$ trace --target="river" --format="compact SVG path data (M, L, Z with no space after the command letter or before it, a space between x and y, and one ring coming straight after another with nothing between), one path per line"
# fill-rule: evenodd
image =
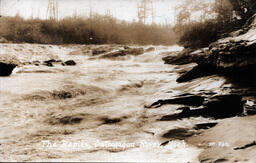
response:
M174 53L183 49L177 46L154 46L154 50L146 52L137 56L130 55L112 59L107 58L103 59L93 57L90 50L97 46L75 45L56 46L50 45L24 44L1 44L0 54L19 60L23 65L16 68L11 76L0 78L0 113L1 139L0 152L1 160L10 161L134 161L166 161L179 162L198 161L197 157L201 150L182 141L174 140L166 146L160 145L167 140L161 136L169 130L178 127L191 126L195 123L208 120L201 117L176 121L158 121L163 116L175 112L179 105L169 105L156 109L149 109L145 107L160 99L167 98L185 92L216 89L225 82L213 77L204 79L203 83L199 86L196 81L189 84L179 84L175 81L178 76L177 72L188 68L193 65L177 66L163 64L163 55ZM31 64L30 62L43 61L48 59L73 60L78 64L74 66L63 66L57 63L52 67ZM120 45L112 45L112 51L123 47ZM108 47L111 45L103 45ZM141 47L146 49L149 47Z

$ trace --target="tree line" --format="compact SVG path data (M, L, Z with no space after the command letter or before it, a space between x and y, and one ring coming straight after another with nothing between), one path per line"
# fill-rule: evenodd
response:
M95 14L88 18L74 16L65 18L59 21L53 20L29 19L24 19L18 15L14 17L4 17L0 18L0 35L6 39L11 42L20 43L30 43L53 44L129 44L150 45L148 44L157 45L171 45L176 43L176 36L174 32L170 26L167 26L155 24L145 24L137 22L127 22L119 20L111 16L107 15L101 15Z
M203 47L207 46L211 43L224 36L228 33L242 27L250 17L256 13L256 0L217 0L213 1L197 0L185 0L184 3L177 7L178 12L177 17L177 24L176 22L175 30L179 36L179 44L185 46L194 48L199 47Z

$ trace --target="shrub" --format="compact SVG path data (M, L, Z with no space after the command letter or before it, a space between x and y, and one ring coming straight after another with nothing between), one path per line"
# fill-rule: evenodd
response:
M135 22L130 23L123 21L118 20L110 16L95 15L90 18L73 17L69 17L59 21L51 20L47 20L33 19L25 20L19 16L13 17L2 17L0 20L0 35L10 41L19 43L24 42L30 43L53 44L136 44L145 45L149 44L158 45L162 44L165 45L170 45L176 43L176 37L174 31L170 27L153 24L151 25L146 25L141 23Z

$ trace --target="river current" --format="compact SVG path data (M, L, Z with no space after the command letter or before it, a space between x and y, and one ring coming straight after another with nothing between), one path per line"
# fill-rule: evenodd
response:
M166 161L179 162L196 161L200 150L182 141L174 140L166 146L160 145L167 140L161 136L167 131L178 127L191 126L195 123L200 122L203 118L195 118L169 122L157 120L163 116L174 112L180 106L174 105L169 105L156 109L150 109L146 107L159 99L168 98L183 92L200 91L200 89L210 90L224 84L223 80L213 78L205 78L201 85L197 85L197 81L187 84L180 84L176 83L179 71L189 68L194 65L177 66L163 64L162 57L183 50L177 46L154 46L154 50L146 52L137 56L129 55L113 59L108 58L102 59L93 57L90 50L97 46L71 45L62 46L23 44L1 44L1 55L7 55L25 64L15 69L11 77L0 77L0 123L1 127L0 136L0 157L6 161ZM42 61L49 59L73 60L78 64L74 66L64 66L55 63L53 67L31 64L31 62ZM112 51L123 47L119 45L112 45ZM211 81L211 85L206 84ZM108 47L111 45L103 45Z

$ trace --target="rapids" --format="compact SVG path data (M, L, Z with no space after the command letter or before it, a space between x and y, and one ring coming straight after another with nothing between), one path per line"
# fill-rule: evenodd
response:
M161 98L167 98L185 92L200 92L200 89L213 91L225 83L224 79L215 77L200 79L190 83L180 84L176 83L179 71L190 68L194 64L182 66L165 65L162 60L163 56L183 49L177 46L168 47L162 46L154 46L155 50L146 52L137 56L129 55L113 59L109 58L101 59L96 56L92 57L91 50L98 46L70 45L57 46L49 45L23 44L0 44L0 56L6 55L10 58L16 58L21 64L10 77L0 77L0 124L1 128L0 139L0 154L1 160L10 161L164 161L181 162L196 161L200 150L181 141L176 140L165 146L159 146L167 140L161 136L168 130L179 127L190 126L197 122L208 121L201 117L170 122L157 120L163 116L174 112L178 105L170 105L155 109L147 109L146 106ZM50 59L67 60L72 59L78 64L74 66L64 66L57 64L52 67L30 64L36 61L44 61ZM111 45L110 51L123 48L119 45ZM198 80L204 81L199 87Z

